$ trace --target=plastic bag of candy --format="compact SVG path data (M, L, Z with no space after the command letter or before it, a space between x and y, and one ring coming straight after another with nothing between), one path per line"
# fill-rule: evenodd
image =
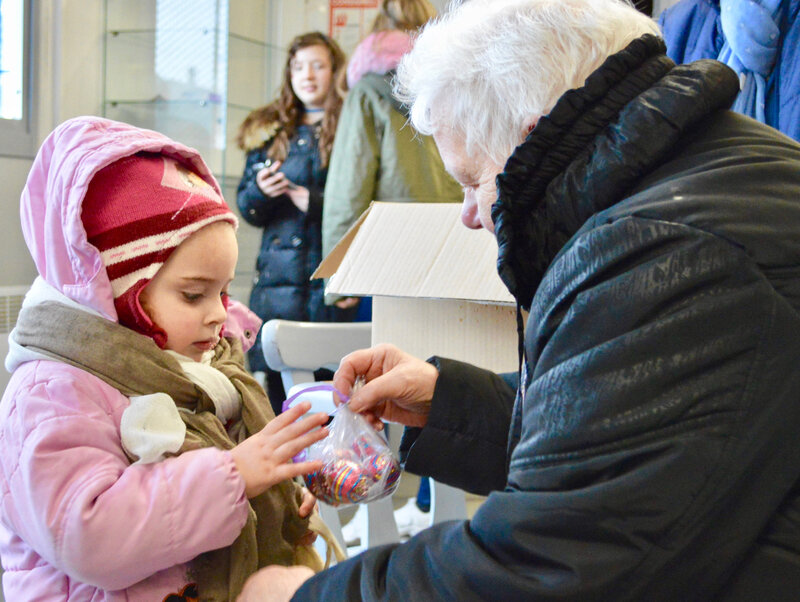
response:
M320 500L335 506L369 502L390 495L397 488L401 471L399 463L381 434L377 431L360 415L352 412L345 403L334 410L332 421L329 425L329 436L304 450L295 459L300 461L323 460L323 468L304 476L306 487Z

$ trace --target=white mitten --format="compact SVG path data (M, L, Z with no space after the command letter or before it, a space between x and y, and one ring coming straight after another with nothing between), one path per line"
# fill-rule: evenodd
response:
M179 450L185 439L186 427L172 398L166 392L130 397L131 404L123 413L120 427L123 448L131 455L139 458L134 464L154 463L163 459L166 453L174 453Z

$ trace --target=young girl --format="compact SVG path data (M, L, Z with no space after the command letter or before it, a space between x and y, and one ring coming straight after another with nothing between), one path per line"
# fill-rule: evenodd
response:
M298 451L325 436L324 414L295 421L308 407L274 418L263 390L243 368L243 350L251 345L260 321L226 296L237 259L235 220L207 166L196 152L157 133L98 118L86 117L64 122L44 142L34 162L20 203L23 233L40 274L27 295L10 343L6 366L13 373L0 405L0 460L1 464L0 553L4 567L3 586L6 600L234 600L248 575L262 565L296 565L312 540L307 521L315 501L290 479L315 469L313 463L289 463Z
M325 306L323 299L323 281L309 279L321 259L321 219L328 160L343 100L333 85L345 62L344 55L335 42L318 31L297 36L290 45L279 97L274 102L251 113L241 125L237 139L239 146L247 152L246 166L238 188L237 201L242 217L249 223L262 229L262 241L257 260L257 276L251 293L249 307L264 321L275 318L320 322L353 320L354 311ZM267 392L277 414L285 396L279 373L268 369L257 342L248 359L251 371L266 373Z

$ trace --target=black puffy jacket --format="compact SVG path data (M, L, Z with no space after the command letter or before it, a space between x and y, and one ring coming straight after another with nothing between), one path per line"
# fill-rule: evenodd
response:
M584 601L794 600L800 586L800 145L770 128L727 110L737 91L737 77L723 64L708 60L675 67L659 39L646 35L606 61L580 89L567 92L510 158L498 181L499 197L493 211L499 247L499 272L522 306L531 308L524 334L523 395L515 402L513 392L494 374L457 362L436 358L440 372L427 427L405 431L406 469L489 496L471 520L438 524L403 544L372 549L307 581L294 600L565 600Z
M323 299L323 283L321 279L309 280L321 260L321 217L327 168L322 167L318 145L318 126L300 125L290 142L288 154L280 169L295 184L308 188L310 195L308 211L304 213L295 206L287 195L272 198L264 195L256 184L256 164L266 161L270 142L248 152L245 169L237 191L237 204L243 218L252 225L263 228L261 243L249 306L264 321L275 318L315 322L348 321L353 318L353 311L345 312L335 307L325 306ZM266 367L258 340L249 355L250 369L264 371Z

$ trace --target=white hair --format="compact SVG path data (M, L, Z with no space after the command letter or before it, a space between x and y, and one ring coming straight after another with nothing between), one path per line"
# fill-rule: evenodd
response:
M657 24L625 0L467 0L450 4L449 10L423 28L411 51L402 59L397 72L395 94L410 107L410 121L419 132L429 135L445 129L463 140L468 155L479 149L498 163L503 164L536 121L551 110L560 96L569 89L581 87L587 78L609 56L623 49L633 40L645 34L661 35Z

